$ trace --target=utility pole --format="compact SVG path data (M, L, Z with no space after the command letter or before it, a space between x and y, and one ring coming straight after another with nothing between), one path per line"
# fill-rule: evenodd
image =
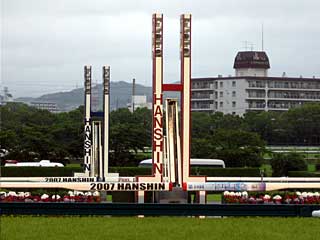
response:
M132 89L132 112L136 111L135 110L135 78L133 78Z

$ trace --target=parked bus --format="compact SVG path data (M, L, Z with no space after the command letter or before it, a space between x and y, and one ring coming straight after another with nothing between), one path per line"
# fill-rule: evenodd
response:
M217 159L190 159L191 168L192 167L208 167L221 168L225 168L225 164L223 160ZM139 163L139 167L151 167L152 165L152 159L145 159L147 160L143 160Z
M64 167L64 165L60 163L56 162L50 162L50 160L42 160L39 162L19 162L15 160L11 160L5 163L5 167Z

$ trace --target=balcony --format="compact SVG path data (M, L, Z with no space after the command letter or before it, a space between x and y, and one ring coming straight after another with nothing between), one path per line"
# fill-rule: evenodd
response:
M266 105L264 101L261 101L257 102L249 102L248 104L248 108L251 109L257 109L261 110L265 109Z
M320 84L317 82L307 82L303 81L297 82L281 82L277 81L275 82L269 82L268 84L268 88L272 89L276 89L293 90L307 90L305 91L314 90L320 90Z
M256 95L252 96L251 94L251 96L249 95L248 94L246 98L249 99L264 99L267 97L264 95Z
M316 91L316 92L320 90L320 88L293 88L287 87L289 88L281 87L269 87L269 90L276 91L303 91L312 92Z
M202 87L203 88L198 87L200 88L191 88L192 93L193 92L198 91L214 91L214 89Z
M268 111L286 111L290 108L278 108L268 107Z
M209 98L191 98L191 101L197 102L198 101L215 101L213 99Z
M191 111L200 112L214 112L214 109L208 108L191 108Z
M311 98L292 98L284 97L286 98L282 97L269 97L268 100L274 100L289 101L301 101L316 102L320 102L320 97L319 99Z

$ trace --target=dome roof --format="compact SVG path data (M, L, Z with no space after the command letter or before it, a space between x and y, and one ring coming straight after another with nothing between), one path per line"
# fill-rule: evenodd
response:
M234 63L234 67L232 67L236 69L243 68L256 68L269 69L270 67L270 65L268 57L265 51L242 51L237 53Z

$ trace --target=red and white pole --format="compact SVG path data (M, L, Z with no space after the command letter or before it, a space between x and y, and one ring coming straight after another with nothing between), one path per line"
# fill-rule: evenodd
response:
M180 50L181 72L181 82L183 89L181 96L181 103L182 133L181 137L182 141L182 169L183 181L186 181L188 179L190 172L190 149L191 139L190 134L191 130L190 123L190 113L191 109L190 102L190 95L191 87L190 89L191 67L191 14L183 14L180 18Z
M163 77L163 14L153 14L152 39L152 47L153 79L153 128L152 139L153 157L152 155L153 163L153 175L161 181L162 181L163 165L163 150L164 146L163 127L163 95L162 91Z
M103 135L104 133L103 142L103 163L99 170L101 170L100 177L102 177L106 178L108 174L109 160L109 114L110 108L109 110L110 94L109 96L110 88L110 66L103 66L103 102L104 118Z
M187 183L191 181L203 183L207 181L205 177L190 177L190 157L191 135L191 83L191 14L183 14L180 18L180 50L181 72L182 96L181 117L182 115L182 137L181 135L182 143L182 168L183 182ZM204 204L206 201L206 191L199 191L199 203Z
M84 81L85 93L85 118L84 135L85 133L84 140L84 165L85 175L89 176L91 171L91 165L92 145L92 139L91 118L91 75L92 73L91 66L86 65L84 68L84 75L85 83Z

